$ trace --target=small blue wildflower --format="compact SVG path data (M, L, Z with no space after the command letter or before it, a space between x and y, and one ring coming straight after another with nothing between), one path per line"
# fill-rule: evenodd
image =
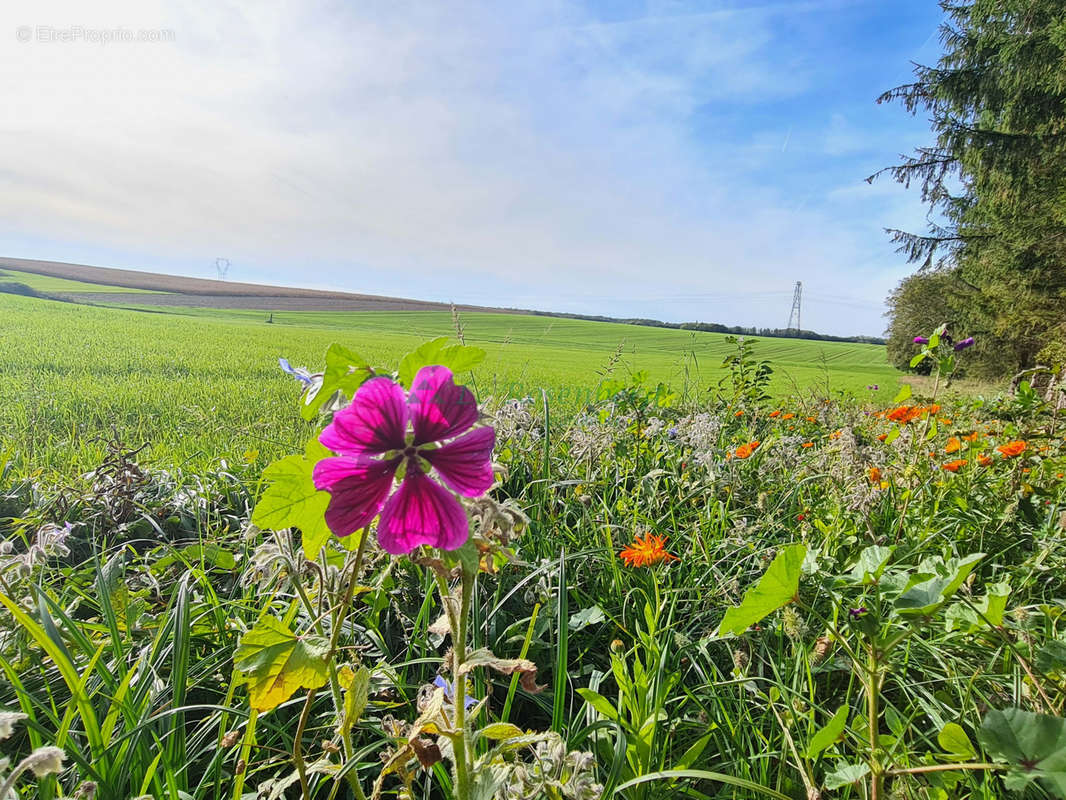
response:
M672 427L667 430L668 438L672 440L677 438L678 432L677 427Z
M305 385L310 386L312 382L312 378L311 374L306 368L302 367L293 368L287 358L281 357L278 359L280 368L285 372L291 375Z
M449 702L454 702L454 691L452 683L438 674L434 679L433 684L444 691L445 699ZM464 706L467 710L476 704L476 700L469 696L465 697Z

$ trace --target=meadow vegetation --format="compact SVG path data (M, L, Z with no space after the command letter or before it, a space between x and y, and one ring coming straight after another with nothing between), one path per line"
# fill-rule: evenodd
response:
M42 301L5 297L3 321L20 320L18 342L5 333L4 389L6 464L0 486L2 614L0 706L20 716L4 745L16 759L53 746L66 753L62 770L17 783L25 796L167 797L712 798L937 797L1066 796L1066 636L1062 631L1066 461L1061 418L1036 394L948 401L939 392L964 356L933 335L921 349L939 377L922 398L880 390L822 391L815 381L790 394L771 355L781 343L710 339L695 381L682 348L615 353L609 343L569 348L516 322L508 343L475 316L460 320L464 343L440 340L403 352L438 323L418 316L429 327L400 334L379 316L375 334L319 327L49 306L49 325L33 321ZM442 363L478 392L481 423L494 429L494 484L485 494L462 485L471 538L457 550L416 549L398 556L383 522L331 533L323 514L342 494L314 476L331 453L319 435L372 375L417 393L423 366ZM556 402L536 386L587 390L580 403ZM77 451L78 424L116 436ZM218 454L266 447L271 451L220 463ZM277 355L311 370L278 371Z

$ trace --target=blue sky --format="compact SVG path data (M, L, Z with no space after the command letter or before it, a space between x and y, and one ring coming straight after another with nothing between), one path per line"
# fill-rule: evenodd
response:
M886 179L869 186L863 178L931 138L926 121L874 102L879 92L910 79L909 61L936 62L941 14L933 0L813 0L809 2L571 2L567 0L216 3L204 8L165 2L45 2L0 11L0 87L7 102L0 115L0 254L211 277L216 256L231 259L231 279L492 305L760 326L784 326L795 281L804 281L804 327L837 334L882 332L885 294L912 268L894 251L883 227L921 228L925 214L917 196ZM116 28L133 35L165 29L164 41L91 41Z

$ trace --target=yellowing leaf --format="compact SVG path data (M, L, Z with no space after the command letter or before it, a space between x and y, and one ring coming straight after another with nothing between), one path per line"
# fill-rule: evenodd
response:
M235 655L234 663L237 670L243 674L249 689L251 707L260 712L271 710L287 700L300 688L316 688L325 684L328 679L326 660L329 648L328 642L322 637L311 635L298 636L280 621L272 617L263 617L254 627L243 635Z

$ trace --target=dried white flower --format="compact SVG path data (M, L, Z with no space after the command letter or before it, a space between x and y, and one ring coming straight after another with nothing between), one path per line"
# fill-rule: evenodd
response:
M63 763L66 757L65 752L60 748L52 746L46 746L34 750L24 761L25 766L33 772L35 776L39 778L62 772L63 768Z
M27 718L26 714L18 712L0 712L0 740L6 739L13 734L15 724Z

